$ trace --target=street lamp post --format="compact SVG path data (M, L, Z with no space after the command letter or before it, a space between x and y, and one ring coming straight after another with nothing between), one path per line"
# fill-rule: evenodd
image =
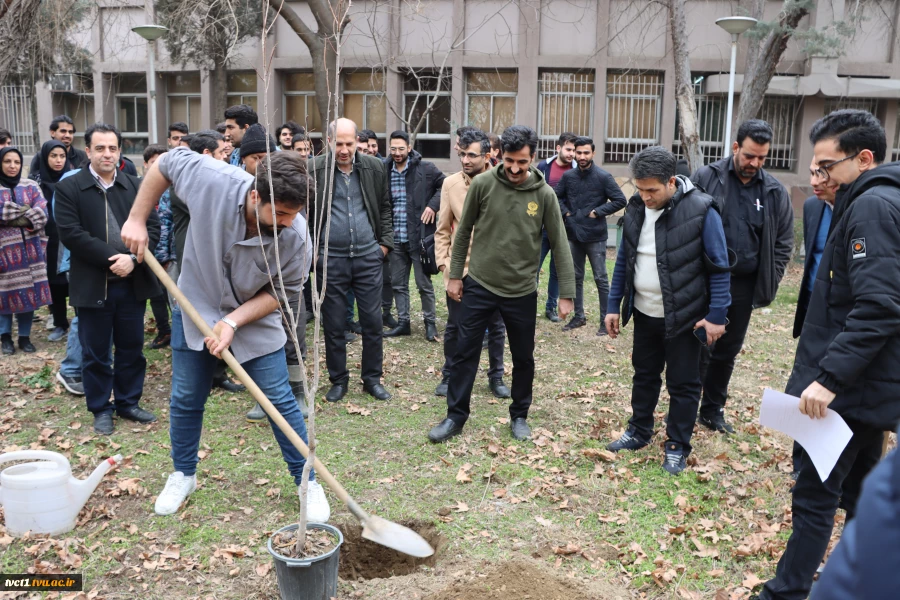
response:
M757 23L757 18L733 16L717 19L715 23L731 35L731 55L727 112L725 135L723 142L723 157L727 156L731 141L731 134L733 114L733 102L735 83L735 79L737 48L738 37Z
M149 72L148 85L149 107L150 143L155 145L158 141L156 105L156 78L154 58L154 41L163 35L169 30L165 27L157 25L140 25L132 28L132 31L136 33L148 41L148 52Z

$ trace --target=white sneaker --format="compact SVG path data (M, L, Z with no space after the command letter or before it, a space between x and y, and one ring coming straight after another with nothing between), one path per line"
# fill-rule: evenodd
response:
M323 486L316 481L310 481L308 484L308 492L307 497L308 501L307 508L307 518L308 522L317 523L327 523L330 517L330 507L327 499L325 495ZM300 493L300 486L298 486L298 498Z
M171 515L176 513L181 505L185 500L196 488L196 475L186 476L181 472L175 472L169 476L165 488L158 496L155 503L155 512L159 515Z

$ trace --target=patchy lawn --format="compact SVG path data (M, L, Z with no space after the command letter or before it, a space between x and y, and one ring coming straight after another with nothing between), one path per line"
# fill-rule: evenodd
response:
M425 565L400 560L370 561L357 543L345 555L339 598L479 598L491 590L520 589L510 573L531 572L545 587L567 598L742 598L771 575L790 530L790 440L757 426L759 398L765 385L782 390L792 365L795 343L790 334L801 269L793 264L773 307L756 312L732 382L728 416L739 431L729 438L698 428L688 471L676 478L661 470L663 433L649 447L633 454L609 455L602 447L622 431L629 415L631 327L616 341L594 336L599 323L596 291L588 277L585 288L589 325L567 335L540 315L537 334L535 399L530 418L535 441L518 444L509 435L506 403L491 398L483 370L476 381L472 417L463 435L442 446L430 445L425 433L444 416L445 402L433 395L443 358L441 345L426 342L418 315L410 338L385 340L385 383L394 396L388 403L374 401L355 383L343 404L318 404L319 457L366 509L393 520L414 523L440 544L436 559ZM243 418L251 403L249 395L214 392L207 405L196 491L176 517L156 517L152 504L171 470L167 424L170 350L151 351L143 405L161 418L154 426L134 426L118 420L114 436L94 436L83 399L69 396L53 380L64 345L46 342L42 321L33 332L39 354L0 358L0 445L5 452L21 448L49 449L68 456L78 477L84 477L105 457L122 452L126 462L108 474L80 514L77 529L57 539L13 539L0 530L0 572L82 572L89 598L277 598L277 584L265 544L270 532L295 520L299 502L269 427L250 425ZM331 495L333 521L352 531L350 513ZM350 371L359 374L360 341L349 345ZM658 434L668 399L664 391L657 414ZM513 366L507 352L507 384ZM148 311L148 341L154 327ZM447 316L441 287L438 302Z

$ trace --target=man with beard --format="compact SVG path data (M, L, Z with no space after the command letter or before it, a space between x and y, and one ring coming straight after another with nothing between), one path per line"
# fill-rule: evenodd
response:
M195 215L203 215L203 225L188 228L180 286L182 291L207 323L214 324L212 337L205 337L190 319L183 319L180 310L172 311L172 388L170 404L170 435L174 470L155 503L156 514L172 515L196 488L197 457L205 407L217 361L228 348L296 433L306 440L306 425L291 389L283 347L286 340L279 311L280 298L300 294L306 263L306 235L293 220L306 204L308 181L302 161L294 152L277 153L258 165L256 176L182 147L164 154L148 171L121 237L140 261L147 246L146 219L169 184ZM278 427L271 427L299 492L305 459ZM308 494L309 521L326 523L331 513L322 488L310 475ZM276 258L276 243L281 263L280 272Z
M490 140L484 132L472 129L461 133L457 144L460 148L458 153L462 166L461 171L446 178L442 186L439 219L435 236L435 256L439 269L444 274L445 288L448 284L453 242L472 179L491 168L488 158L490 151ZM498 310L492 317L488 329L488 345L489 361L488 380L491 391L498 398L509 398L511 393L502 380L504 369L503 359L505 335L505 326ZM460 305L447 296L448 318L443 340L445 361L442 370L442 380L435 391L435 396L446 396L449 382L450 364L456 349L459 327ZM467 255L464 277L470 259Z
M765 307L773 301L792 252L794 217L789 195L784 186L763 169L773 138L772 128L765 121L754 119L741 124L732 147L733 155L699 169L691 178L694 184L714 198L721 211L728 248L736 253L737 261L731 272L731 304L728 310L726 332L714 346L701 351L701 377L703 392L698 419L700 424L714 431L734 433L733 427L726 421L724 411L729 384L737 356L741 351L753 309Z
M74 147L72 144L76 130L75 129L73 120L67 115L59 115L51 121L49 130L50 138L62 142L66 148L68 161L75 168L81 168L87 165L89 161L85 152ZM38 173L40 166L40 152L37 152L32 160L29 173Z
M606 218L625 207L627 201L621 189L612 175L594 164L593 160L595 147L592 138L580 137L574 140L575 156L578 167L563 174L555 188L563 215L575 270L576 286L575 310L572 319L562 328L565 332L588 324L584 309L583 287L585 272L585 261L589 260L598 292L600 307L600 325L596 336L608 335L604 324L607 308L609 285L606 264L606 251L608 230Z

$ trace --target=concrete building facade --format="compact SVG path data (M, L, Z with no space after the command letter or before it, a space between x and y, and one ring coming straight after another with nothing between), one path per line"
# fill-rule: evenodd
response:
M618 177L627 177L627 160L639 149L656 143L678 151L673 64L667 14L662 4L643 0L419 0L362 0L352 5L341 51L344 114L381 135L404 127L401 116L438 96L417 140L418 149L445 170L457 170L452 131L466 123L498 133L513 122L533 126L541 135L541 157L551 155L556 137L564 129L594 137L598 163ZM883 121L894 156L900 154L898 24L900 20L900 0L820 0L799 28L822 28L855 16L857 33L848 39L839 58L807 56L800 40L791 40L759 114L777 131L768 168L802 197L813 152L805 134L816 119L840 107L867 108ZM134 25L153 22L152 0L101 0L90 23L75 33L76 40L94 56L92 73L60 74L36 91L38 126L43 141L52 117L63 112L75 118L78 131L97 120L114 123L125 133L125 152L137 155L150 139L147 96L148 51L156 52L157 140L165 141L167 122L186 121L193 132L223 119L211 113L212 82L205 71L172 63L162 40L151 47L129 29ZM281 18L266 41L271 76L268 88L258 74L265 71L259 39L240 47L229 67L228 102L253 104L273 127L291 118L321 136L321 124L314 107L312 63L308 49ZM738 3L721 0L688 0L688 35L705 157L710 161L722 156L731 38L713 23L717 17L740 14ZM0 127L9 123L19 108L7 89L0 104ZM739 46L736 87L741 92L747 40ZM315 23L305 2L290 4L309 23ZM775 19L783 1L767 1L766 17ZM446 83L435 93L435 72L444 64ZM24 141L31 128L22 124L14 133Z

